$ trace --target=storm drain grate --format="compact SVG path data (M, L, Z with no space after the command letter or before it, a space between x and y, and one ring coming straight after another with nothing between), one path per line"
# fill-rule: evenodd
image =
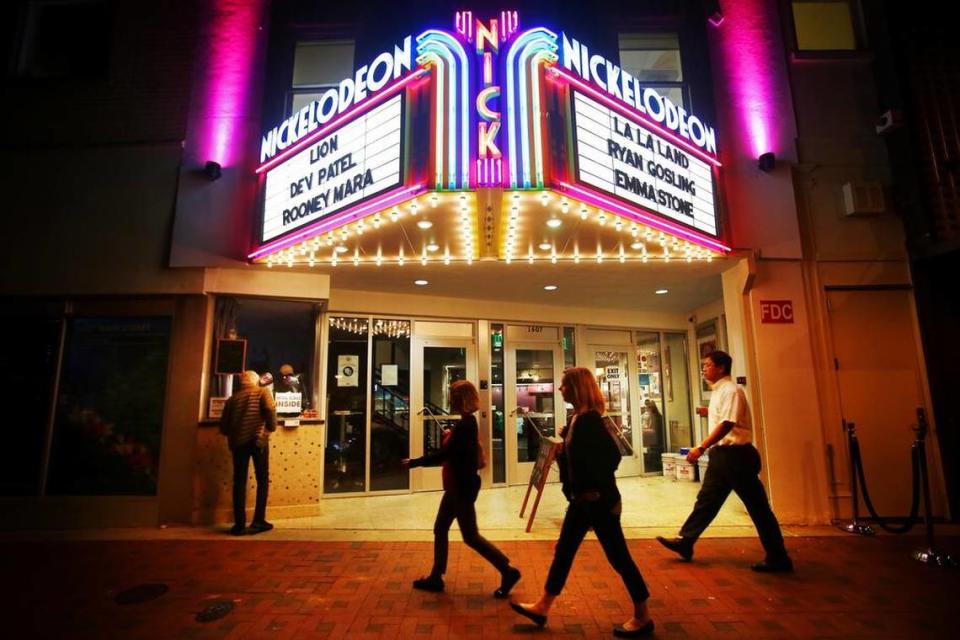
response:
M116 604L123 605L140 604L157 598L166 593L169 589L166 584L158 583L152 584L144 584L138 585L120 592L114 598Z
M211 603L196 615L195 622L205 623L215 621L224 617L234 609L234 602L227 600L219 600Z

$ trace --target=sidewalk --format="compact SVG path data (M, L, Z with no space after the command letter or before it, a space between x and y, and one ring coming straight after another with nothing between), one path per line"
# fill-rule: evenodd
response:
M594 540L585 540L567 585L544 630L535 629L490 595L498 583L496 573L461 542L452 542L446 594L426 594L410 590L410 581L429 569L432 544L419 541L372 542L278 540L281 531L238 540L207 529L201 539L25 539L21 537L0 539L0 559L4 580L0 599L7 638L406 638L608 638L612 625L629 617L628 596ZM922 537L790 537L787 542L798 570L790 575L757 575L747 568L763 554L755 536L702 539L693 563L681 562L651 539L629 540L629 546L653 593L650 604L660 638L809 638L953 638L960 571L929 567L913 560L909 552L922 544ZM552 555L552 540L509 540L498 544L525 573L514 594L522 600L539 595ZM113 599L126 588L161 582L169 591L147 603L119 605ZM218 600L233 602L234 610L215 622L196 622L197 613ZM943 549L960 554L960 537L940 537Z

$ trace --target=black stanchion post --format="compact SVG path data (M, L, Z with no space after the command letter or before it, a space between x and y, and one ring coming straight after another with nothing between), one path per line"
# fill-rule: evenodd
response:
M874 529L868 525L859 521L859 498L856 465L860 463L854 449L857 445L857 439L854 423L844 421L843 424L848 436L848 447L850 455L851 492L852 500L852 521L843 527L845 531L859 535L870 536L875 535Z
M924 516L926 531L926 548L915 551L912 556L917 560L927 564L945 567L956 567L956 562L949 554L936 550L934 539L934 528L929 487L928 472L925 451L925 438L927 431L927 425L924 408L917 408L917 442L920 471L920 488L923 494Z

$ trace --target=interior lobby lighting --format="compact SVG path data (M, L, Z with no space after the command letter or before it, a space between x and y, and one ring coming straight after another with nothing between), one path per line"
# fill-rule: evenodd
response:
M655 292L656 295L663 295L668 293L668 289L657 289Z
M424 279L419 279L414 281L414 284L418 286L425 286L429 284L429 281L428 281Z
M421 229L425 230L431 228L434 224L430 221L425 219L417 222L417 226Z
M558 289L558 285L546 285L542 288L546 291L554 291Z

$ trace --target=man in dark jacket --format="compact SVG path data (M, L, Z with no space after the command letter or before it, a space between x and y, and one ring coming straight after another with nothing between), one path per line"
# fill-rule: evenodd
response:
M274 527L265 518L268 490L268 457L269 449L268 434L276 430L277 423L274 400L268 389L258 387L259 375L254 371L246 371L240 376L241 388L226 401L220 423L220 431L227 437L233 460L233 504L235 524L230 531L234 535L253 534L268 531ZM254 516L249 529L245 529L246 490L249 462L252 458L257 486Z

